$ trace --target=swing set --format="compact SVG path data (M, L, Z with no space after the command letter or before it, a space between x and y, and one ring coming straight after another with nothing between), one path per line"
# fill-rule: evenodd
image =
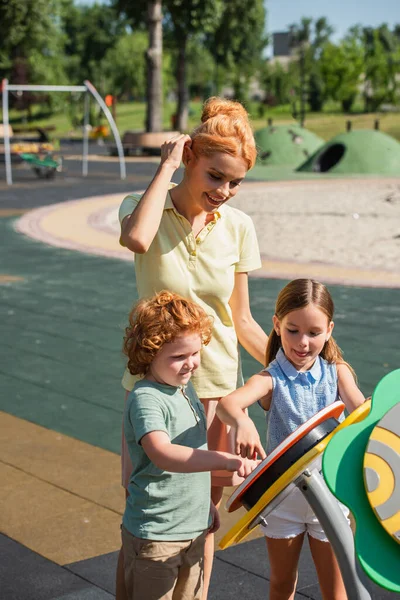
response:
M9 84L7 79L3 79L0 90L2 94L4 151L6 171L6 180L8 185L12 185L11 147L10 138L11 128L9 122L9 92L21 93L25 91L34 92L57 92L84 93L83 147L82 158L82 176L88 176L88 153L89 119L90 95L94 98L106 117L114 137L120 165L120 179L126 179L126 171L123 147L115 121L108 107L96 89L90 81L85 80L83 86L45 85L17 85ZM56 171L61 170L61 160L54 158L50 152L42 158L39 154L28 152L19 152L20 158L32 167L37 176L49 178L55 175Z

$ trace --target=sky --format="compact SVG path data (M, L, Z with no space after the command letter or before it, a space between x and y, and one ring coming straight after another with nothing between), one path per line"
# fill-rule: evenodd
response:
M358 24L375 27L387 22L390 28L400 22L400 0L264 0L267 11L267 30L269 34L280 31L286 31L291 23L299 23L303 16L315 19L325 16L336 31L331 39L335 42L342 38L348 29L353 25ZM78 4L92 4L96 1L100 3L107 0L77 0Z
M271 33L287 30L289 24L300 22L302 16L314 18L325 17L335 30L332 40L337 41L343 37L350 26L357 24L376 27L386 22L391 28L400 21L400 0L281 0L265 0L267 11L267 31Z

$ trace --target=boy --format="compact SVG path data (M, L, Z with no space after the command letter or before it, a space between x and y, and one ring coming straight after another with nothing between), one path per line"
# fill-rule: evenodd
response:
M191 375L199 365L201 347L211 340L212 321L200 306L175 294L163 291L149 300L142 300L132 310L124 341L124 351L128 358L128 368L132 374L144 376L136 384L127 401L124 418L124 430L133 467L122 527L122 535L125 577L129 600L200 600L202 595L204 543L207 532L216 530L219 526L218 514L213 504L210 511L210 471L224 469L246 476L246 463L242 458L228 453L207 450L207 430L204 410L190 382Z

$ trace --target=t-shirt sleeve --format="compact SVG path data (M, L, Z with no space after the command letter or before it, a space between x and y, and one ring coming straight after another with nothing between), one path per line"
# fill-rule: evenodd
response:
M125 217L130 216L137 206L141 198L141 194L131 194L124 198L120 206L118 215L120 224L121 226ZM120 237L119 244L124 246Z
M255 228L253 222L250 217L247 217L242 227L241 232L240 258L235 267L235 272L247 272L255 270L261 267L260 253Z
M166 416L162 404L158 398L147 392L139 394L135 393L129 408L129 418L134 434L136 442L139 443L143 436L154 431L164 431L168 434L166 422Z

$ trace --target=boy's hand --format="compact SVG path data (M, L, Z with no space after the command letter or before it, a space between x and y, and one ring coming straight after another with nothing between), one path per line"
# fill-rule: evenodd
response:
M256 468L260 461L258 460L251 460L245 459L231 455L231 458L227 460L226 470L231 471L236 471L240 477L245 478Z
M209 533L215 533L220 527L220 518L219 513L216 507L212 501L211 500L210 511L212 518L212 522L209 529Z
M183 134L178 134L162 144L161 147L161 165L167 165L172 168L177 169L179 168L182 161L183 154L184 148L186 144L190 146L192 141L189 135Z
M258 454L262 460L267 457L260 440L258 432L252 420L246 414L237 422L236 431L236 447L235 449L236 453L244 458L255 459Z
M246 478L250 475L253 470L259 465L261 461L259 460L253 460L245 459L244 462L244 473L242 476Z

